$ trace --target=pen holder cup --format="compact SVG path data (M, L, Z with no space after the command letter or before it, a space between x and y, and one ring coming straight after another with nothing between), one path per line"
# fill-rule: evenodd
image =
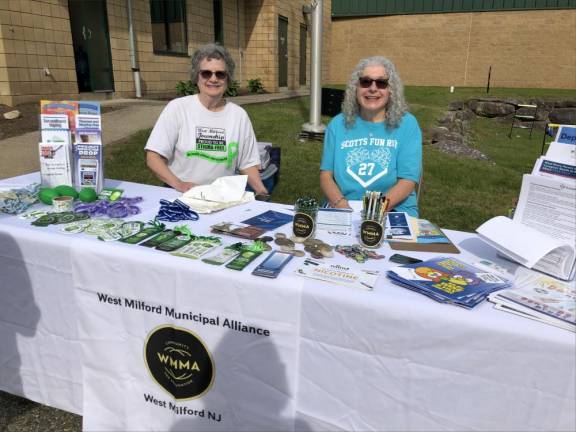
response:
M383 242L384 236L384 230L385 228L384 223L380 223L379 221L368 219L363 218L360 227L360 242L364 247L371 248L379 248Z
M318 209L318 204L316 200L308 197L304 197L297 200L294 207L295 212L293 222L293 236L306 239L313 239L315 236L316 224L316 220Z

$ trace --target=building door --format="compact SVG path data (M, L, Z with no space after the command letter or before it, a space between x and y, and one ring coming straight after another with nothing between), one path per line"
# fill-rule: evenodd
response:
M79 92L114 92L114 85L106 6L106 0L68 0L72 36Z
M288 19L282 16L279 16L278 21L278 87L287 87L288 83Z
M306 79L307 63L306 59L307 43L307 29L306 25L302 24L300 26L300 54L299 59L300 57L299 74L299 85L306 85Z

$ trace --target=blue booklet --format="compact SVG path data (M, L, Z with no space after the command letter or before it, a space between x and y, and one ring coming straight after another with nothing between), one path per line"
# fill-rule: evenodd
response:
M274 230L281 226L286 224L292 222L294 216L279 212L271 210L268 211L243 221L242 223L264 229L266 231L270 230Z
M423 262L395 267L388 271L387 275L393 283L426 295L437 301L461 306L469 310L484 300L491 293L511 286L510 282L495 274L450 257L437 257Z

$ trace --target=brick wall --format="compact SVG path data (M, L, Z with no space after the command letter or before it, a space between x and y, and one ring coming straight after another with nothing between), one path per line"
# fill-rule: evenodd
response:
M74 59L67 6L65 2L57 0L1 0L0 5L0 103L11 105L31 100L36 100L47 95L56 98L68 98L77 93L77 88ZM46 75L45 69L47 67L50 75Z
M576 88L576 10L544 10L540 11L526 11L408 15L336 20L332 22L332 44L329 55L331 61L326 83L345 83L354 66L360 59L373 55L382 55L392 60L397 67L404 82L410 85L459 86L486 86L489 67L492 66L491 85L495 87Z
M0 103L11 105L43 98L60 99L79 98L68 5L65 0L0 0ZM223 5L224 44L237 62L236 77L242 87L246 87L248 79L260 77L267 91L278 91L277 40L279 15L288 18L288 89L299 89L299 64L300 24L308 23L301 9L310 0L224 0ZM190 56L154 54L149 0L132 0L132 17L136 40L136 48L143 95L174 95L176 83L189 80ZM114 83L115 97L134 97L135 89L130 56L130 42L128 36L128 16L125 0L106 0L106 6ZM214 40L213 13L212 0L187 0L187 20L188 52L192 54L198 46ZM324 52L328 49L330 41L330 0L324 0ZM309 73L311 35L308 31L307 44L307 76ZM324 55L323 74L328 75L328 57ZM45 68L49 68L50 76L44 73Z

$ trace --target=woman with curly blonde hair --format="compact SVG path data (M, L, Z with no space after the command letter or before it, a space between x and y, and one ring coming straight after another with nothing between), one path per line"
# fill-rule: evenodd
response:
M320 176L320 185L331 207L340 208L350 208L348 200L361 200L366 190L385 192L390 201L390 208L406 212L412 216L418 216L418 210L415 189L420 177L422 161L422 136L416 118L407 111L402 82L392 62L380 55L361 60L351 74L346 91L341 113L332 120L326 129Z

